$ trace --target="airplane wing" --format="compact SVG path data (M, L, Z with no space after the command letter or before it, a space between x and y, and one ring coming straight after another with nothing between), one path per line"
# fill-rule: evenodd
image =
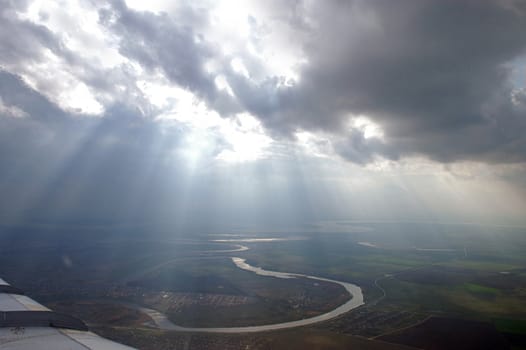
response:
M0 349L30 350L35 349L74 350L78 349L115 350L133 349L133 348L105 339L89 331L88 327L80 320L68 315L54 312L24 295L22 291L10 285L0 278Z

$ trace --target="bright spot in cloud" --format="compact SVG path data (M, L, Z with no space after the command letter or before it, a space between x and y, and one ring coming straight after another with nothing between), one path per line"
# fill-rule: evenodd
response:
M77 113L93 115L101 115L104 111L103 106L96 100L91 92L85 84L81 82L76 83L69 91L63 91L60 95L59 99L59 103L67 110Z
M29 64L19 73L25 82L34 89L44 94L63 109L75 114L100 115L104 112L104 107L99 103L89 87L71 72L67 68L63 63L63 59L57 56L49 50L44 52L46 60Z
M215 78L214 82L217 88L220 90L226 91L230 96L234 96L234 93L225 76L221 75L220 75Z
M267 148L271 145L272 139L267 135L259 120L248 113L243 113L227 118L223 118L216 112L207 108L205 104L189 91L178 88L143 82L140 86L146 94L157 95L155 101L157 106L165 107L164 112L155 118L160 122L165 122L176 121L188 127L188 136L186 137L184 154L188 159L196 161L205 153L212 153L215 146L223 148L216 156L217 160L228 162L240 162L253 161L265 157Z
M300 131L295 133L296 143L304 150L307 155L324 158L334 153L332 145L329 139L321 135L305 131Z
M125 0L126 5L131 8L137 11L148 11L158 13L170 10L173 5L174 7L177 3L177 1L155 0L143 1L145 0Z
M216 28L223 32L230 33L234 33L244 38L248 37L250 33L250 29L248 20L250 12L250 6L248 2L244 1L219 1L213 10L212 15L212 22Z
M234 58L231 62L232 69L237 73L242 75L246 78L250 78L249 73L243 62L240 58Z
M351 127L362 131L365 139L374 138L383 139L384 133L381 127L377 124L372 121L368 118L364 116L359 116L351 119Z
M185 90L173 85L168 84L162 81L162 77L158 77L158 79L145 80L141 80L137 82L137 86L148 100L155 106L159 108L163 108L168 107L175 101L180 100L185 98Z
M94 7L88 2L71 0L67 1L35 1L28 7L27 12L20 16L36 24L44 26L59 37L67 49L100 66L105 68L109 68L117 66L122 63L128 60L119 53L119 49L114 37L110 35L100 26L98 9Z
M256 160L265 157L265 150L272 144L272 139L266 135L260 122L254 117L246 113L243 113L236 116L236 118L222 125L221 132L232 148L224 150L217 156L217 159L229 162L243 162Z

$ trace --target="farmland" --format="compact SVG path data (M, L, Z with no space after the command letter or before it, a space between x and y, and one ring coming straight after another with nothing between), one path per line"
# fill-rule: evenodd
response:
M3 231L4 239L10 238L9 250L3 245L0 260L2 277L50 307L81 318L102 335L143 348L170 348L168 344L191 343L214 349L242 344L260 348L282 344L305 331L307 346L331 347L331 339L339 338L338 344L359 344L385 349L417 345L422 333L444 332L443 324L459 324L466 332L457 336L466 344L470 343L471 326L484 330L491 339L518 348L523 345L526 316L526 258L522 253L526 247L521 229L450 226L429 227L418 224L395 225L371 224L368 232L307 232L289 239L286 232L237 234L241 237L281 238L241 243L248 249L240 250L236 242L212 242L214 236L202 234L174 239L161 234L140 240L128 232L112 236L92 231L89 245L78 237L59 232ZM261 266L268 270L306 274L353 283L361 286L365 299L365 305L335 319L299 329L252 335L210 335L158 330L154 321L140 311L140 306L158 310L175 324L192 327L229 327L278 323L315 316L333 309L350 297L336 284L300 278L284 279L262 276L237 268L231 261L232 256L242 257L253 266ZM31 243L19 240L20 235L33 235ZM305 343L292 342L290 346L301 348ZM358 242L371 242L368 246Z

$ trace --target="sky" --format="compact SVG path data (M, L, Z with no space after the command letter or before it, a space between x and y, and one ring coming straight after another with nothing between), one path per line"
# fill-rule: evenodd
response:
M320 221L418 221L526 225L526 0L328 0L192 1L0 0L0 224L161 225L183 230L189 226L211 229L243 227L297 227Z

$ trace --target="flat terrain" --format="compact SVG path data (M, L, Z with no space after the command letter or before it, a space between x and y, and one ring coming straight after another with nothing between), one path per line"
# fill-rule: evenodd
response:
M307 349L320 350L324 349L337 350L349 349L364 350L415 350L415 348L399 344L388 343L378 340L372 340L355 336L323 331L301 329L297 330L281 331L247 335L196 334L188 333L164 332L145 330L114 329L103 328L95 330L101 335L112 338L120 342L136 346L142 349L153 348L151 344L155 342L155 349L163 350L174 349L196 349L221 350L254 349L258 350L269 349L296 349L300 350Z
M38 300L59 311L75 315L84 320L96 331L110 338L127 341L142 349L171 349L190 342L194 348L278 348L317 348L354 348L390 349L388 342L437 349L452 347L424 334L442 334L449 324L465 331L458 339L468 339L475 321L483 324L490 339L499 339L501 348L524 349L526 316L526 235L525 229L463 225L385 224L367 224L367 229L336 232L311 232L289 234L285 232L234 233L228 236L197 234L180 236L125 229L84 229L75 231L52 228L3 228L0 232L0 276ZM231 261L232 256L243 257L249 264L270 270L306 274L354 283L362 288L367 304L333 320L294 330L240 336L192 334L160 331L149 317L134 307L142 306L158 310L177 324L196 327L241 326L275 323L310 317L326 312L345 302L347 295L339 285L303 279L280 279L262 276L237 268ZM433 339L430 344L419 344L420 339ZM229 240L224 242L212 242L225 237Z
M491 323L450 318L432 317L425 321L411 328L385 335L377 339L393 343L397 343L424 349L432 349L436 348L440 349L463 350L485 350L506 349L509 345L505 337L497 331Z

